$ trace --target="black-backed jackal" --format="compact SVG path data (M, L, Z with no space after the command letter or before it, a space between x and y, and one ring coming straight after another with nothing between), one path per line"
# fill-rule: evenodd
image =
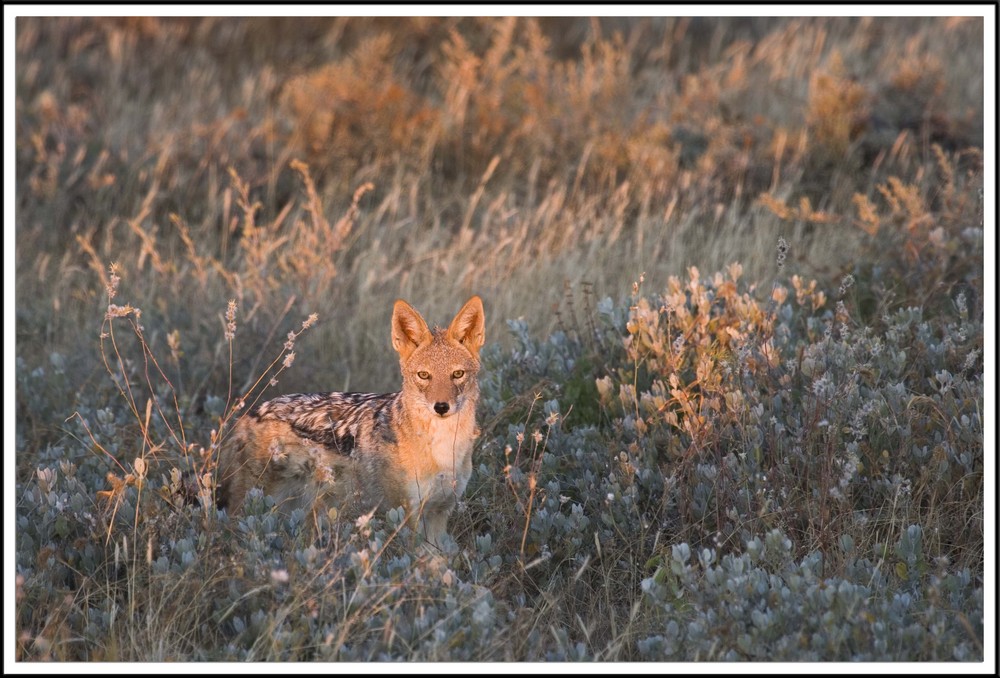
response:
M410 525L423 533L428 542L440 546L448 518L470 479L472 450L478 433L475 417L478 398L479 351L484 343L484 313L481 298L472 296L445 329L430 330L421 315L402 299L395 302L392 319L392 343L399 356L403 382L400 392L383 394L333 392L285 395L260 404L240 419L221 446L218 468L219 505L234 511L241 510L247 491L256 486L276 500L280 511L332 506L359 509L405 507Z

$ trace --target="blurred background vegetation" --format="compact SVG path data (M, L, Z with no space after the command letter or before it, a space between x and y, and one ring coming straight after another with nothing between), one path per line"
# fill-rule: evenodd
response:
M17 20L17 301L19 355L36 360L56 349L89 365L95 341L109 263L120 264L129 301L142 309L158 346L176 329L190 371L208 370L227 299L236 298L244 326L236 351L238 372L250 369L263 341L285 322L318 312L320 328L299 351L310 370L286 376L288 387L392 389L396 368L386 356L390 302L402 295L439 323L471 292L486 298L490 339L504 341L504 320L524 316L539 331L551 330L564 285L591 284L596 295L619 298L642 271L657 281L692 264L711 271L738 259L755 280L769 281L777 236L790 240L797 274L834 279L880 246L858 223L857 193L876 203L888 178L918 179L914 200L937 201L934 145L954 156L958 176L982 163L982 23L963 19L843 19L217 18L145 18Z

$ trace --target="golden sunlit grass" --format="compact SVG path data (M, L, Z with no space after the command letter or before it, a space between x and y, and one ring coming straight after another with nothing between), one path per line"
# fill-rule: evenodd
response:
M18 176L27 202L19 219L18 302L44 300L57 336L77 324L107 263L118 261L141 307L175 318L182 341L209 318L182 317L165 306L171 296L237 300L248 312L249 328L265 338L286 303L300 312L323 311L323 349L311 357L322 377L342 386L349 366L388 386L393 369L358 349L383 335L381 310L396 296L422 297L433 313L473 290L491 298L491 335L501 335L503 317L543 317L559 295L529 295L542 305L524 308L522 290L561 290L563 280L593 282L599 295L615 294L641 271L660 277L688 264L714 270L737 258L754 278L764 273L776 235L802 236L751 205L762 192L800 202L829 217L814 237L795 237L796 254L807 273L834 274L867 245L852 226L854 193L875 198L876 181L913 172L921 111L873 118L869 101L901 88L932 114L945 116L944 143L962 148L971 133L964 120L975 99L949 97L946 89L976 72L949 79L941 70L975 24L925 24L914 34L909 22L793 21L758 31L759 43L738 40L688 72L669 67L682 46L697 54L686 20L636 23L623 33L590 34L573 61L550 56L560 39L533 20L425 20L404 26L369 20L328 20L327 33L313 27L305 40L291 41L293 20L273 32L265 21L147 20L20 22ZM877 172L858 184L856 168L869 135L890 133L905 136ZM184 67L138 75L139 34L143 48L187 55ZM908 52L939 64L914 76L915 63L888 64L892 29ZM48 45L67 44L66 57L43 60ZM232 47L219 56L207 49L209 39ZM792 226L797 230L814 220L807 213ZM324 214L347 215L335 227Z

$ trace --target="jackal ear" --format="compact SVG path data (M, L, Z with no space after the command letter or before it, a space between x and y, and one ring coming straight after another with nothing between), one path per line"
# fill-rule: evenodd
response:
M429 336L430 332L426 323L422 317L416 310L403 300L397 300L394 306L392 320L392 341L394 349L405 359Z
M448 330L449 335L463 344L476 355L485 342L485 319L482 301L479 296L473 296L465 304L452 321Z

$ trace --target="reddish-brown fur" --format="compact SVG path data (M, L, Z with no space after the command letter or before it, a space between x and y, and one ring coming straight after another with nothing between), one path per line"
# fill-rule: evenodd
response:
M403 506L413 527L423 532L429 543L440 544L450 514L470 478L472 446L478 434L475 417L478 394L479 351L484 342L484 314L481 299L473 295L446 328L430 330L420 314L401 299L395 303L392 322L392 343L399 355L403 384L401 391L387 394L325 393L287 395L268 401L243 416L222 444L219 459L219 504L232 511L239 511L249 490L256 486L276 499L280 511L332 506L353 512L379 507L384 509Z

